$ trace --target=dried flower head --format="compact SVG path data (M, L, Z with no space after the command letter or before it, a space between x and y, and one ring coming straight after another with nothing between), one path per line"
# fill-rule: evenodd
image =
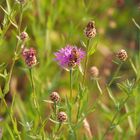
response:
M51 101L56 102L56 103L60 101L60 97L58 93L56 92L52 92L50 95L50 97Z
M28 67L32 67L37 64L36 54L36 50L35 50L32 48L28 49L24 48L22 52L22 54L25 60L25 64L26 63Z
M117 54L117 56L116 54L117 58L121 60L122 61L126 61L128 57L127 52L125 50L121 49Z
M89 38L91 38L95 37L96 33L95 22L94 21L90 21L87 25L84 31L85 36Z
M95 78L96 77L98 77L99 73L99 71L97 67L96 66L92 66L90 69L90 72L91 76Z
M71 69L80 64L81 60L84 58L85 54L85 52L79 48L75 47L77 46L72 46L68 45L64 48L63 48L57 52L55 54L56 58L55 59L59 64L60 66L67 70Z
M59 112L57 116L58 121L62 123L63 122L67 121L67 114L64 112Z
M25 41L28 39L28 34L26 32L22 32L20 35L20 40Z

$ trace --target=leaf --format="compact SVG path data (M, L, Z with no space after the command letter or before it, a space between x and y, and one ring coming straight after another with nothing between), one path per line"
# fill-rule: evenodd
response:
M90 48L88 52L88 56L89 56L95 53L98 45L99 39L98 37L97 39Z
M116 100L113 95L111 90L107 87L107 89L109 96L116 106L117 103Z
M138 25L138 24L133 17L132 20L136 27L140 30L140 25Z
M9 0L6 0L7 8L8 13L12 12L11 11L11 9L10 5Z
M86 48L86 44L82 41L80 41L81 45Z
M5 76L6 74L5 83L4 89L3 92L5 96L9 91L10 87L9 89L9 73L8 75L6 69L4 72Z
M0 99L2 99L3 98L3 94L0 86Z

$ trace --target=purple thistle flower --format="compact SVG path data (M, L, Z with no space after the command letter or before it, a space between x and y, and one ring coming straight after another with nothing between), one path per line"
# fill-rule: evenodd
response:
M67 70L71 69L76 66L80 64L81 60L84 58L85 54L86 53L82 50L80 49L82 48L76 48L78 47L74 46L67 45L66 47L61 49L57 52L55 54L56 58L55 59L59 64L61 67Z

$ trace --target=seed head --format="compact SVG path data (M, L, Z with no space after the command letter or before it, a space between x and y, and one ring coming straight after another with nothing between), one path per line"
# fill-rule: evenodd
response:
M90 69L90 73L93 78L98 77L99 73L99 71L97 67L96 66L92 66Z
M52 92L50 95L50 97L51 101L56 102L56 103L60 101L60 97L58 93L56 92Z
M22 32L20 35L20 39L23 41L26 41L28 38L28 34L26 32Z
M58 121L62 123L63 122L67 121L67 114L64 112L59 112L57 116Z
M116 54L117 58L121 60L122 61L126 61L128 57L127 52L125 50L121 49L117 54L117 56Z
M96 33L95 22L94 21L90 21L87 25L84 31L84 33L87 38L91 38L95 37Z
M32 67L37 64L36 54L36 50L35 50L32 48L28 49L24 48L22 52L22 54L25 60L25 64L26 63L28 67Z

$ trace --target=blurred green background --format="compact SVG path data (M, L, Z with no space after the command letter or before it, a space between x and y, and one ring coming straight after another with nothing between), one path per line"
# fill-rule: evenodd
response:
M61 69L54 60L54 52L68 44L75 45L79 47L83 47L81 41L86 41L83 31L89 20L94 20L97 31L97 36L92 42L93 46L98 40L97 50L95 54L90 57L89 68L94 65L98 67L100 72L100 83L102 88L104 89L105 83L109 80L116 68L116 65L112 63L112 59L115 59L113 54L123 47L128 53L129 57L133 57L137 53L139 44L138 43L138 29L135 25L132 19L134 19L140 25L140 0L65 0L28 0L24 10L22 25L22 31L26 30L29 35L30 39L26 45L28 47L34 47L37 51L37 58L39 63L34 70L35 78L36 88L40 101L47 99L51 91L58 91L62 97L62 103L65 95L69 93L69 73ZM6 97L7 102L11 105L12 98L16 92L15 107L15 113L21 122L31 121L34 114L30 101L31 88L27 69L21 57L16 63L11 82L11 89L9 93ZM17 32L14 26L10 23L8 18L2 9L0 7L0 64L4 62L8 72L11 65L13 55L17 40L16 36ZM93 135L99 137L100 133L103 132L111 116L113 108L113 104L110 100L106 93L102 100L103 102L108 108L101 110L103 103L96 112L88 116L88 119ZM121 133L116 137L120 140L131 139L129 140L135 139L139 140L140 135L139 131L134 137L127 128L128 123L124 122L123 126L125 133ZM89 105L94 103L99 94L94 82L91 82L89 74L88 79L88 86L90 87L89 100ZM11 19L16 23L18 22L20 10L18 4L13 0L9 0L10 6L12 10L11 15ZM128 60L121 69L122 79L128 78L133 79L134 73L130 66ZM49 113L49 108L46 103L42 102L42 114L45 118ZM117 98L121 98L124 96L114 84L113 87L113 93ZM6 0L0 0L0 5L4 8L8 10ZM1 115L4 119L4 109L1 103L0 110ZM107 138L108 140L112 140L114 134L110 133ZM0 82L2 89L4 85L4 81L1 77ZM47 132L51 132L51 127L46 126ZM78 139L83 138L83 136L78 133ZM78 84L79 79L75 78L74 82ZM75 94L78 85L74 84ZM9 139L4 132L5 138L4 140ZM132 107L130 104L130 109L134 107L132 103ZM84 133L81 128L82 134ZM28 138L24 137L25 140Z

